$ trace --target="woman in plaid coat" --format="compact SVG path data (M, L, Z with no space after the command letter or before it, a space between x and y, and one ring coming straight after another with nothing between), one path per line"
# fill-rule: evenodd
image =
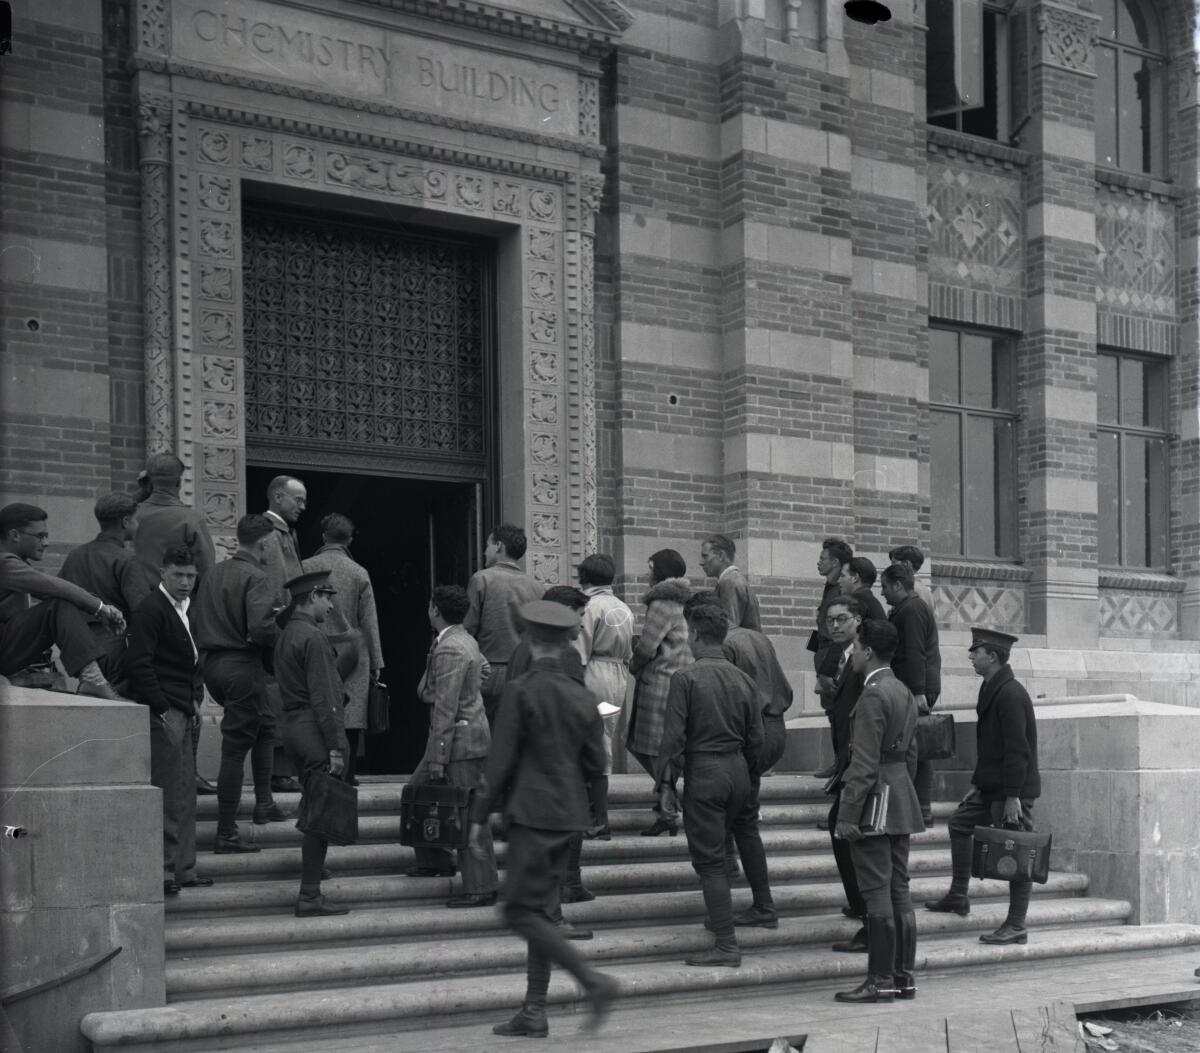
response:
M693 662L682 608L691 594L684 560L676 550L664 549L651 556L649 562L651 587L642 598L646 608L644 623L630 663L630 671L636 678L633 706L626 741L627 748L650 774L654 774L662 736L670 681L675 672ZM667 832L673 837L678 831L677 805L673 795L664 794L655 808L659 814L652 826L642 832L648 837Z

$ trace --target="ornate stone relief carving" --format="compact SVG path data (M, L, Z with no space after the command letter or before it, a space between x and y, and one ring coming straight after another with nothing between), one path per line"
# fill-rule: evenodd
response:
M405 197L422 197L420 169L408 164L381 160L361 155L331 150L326 152L326 181L337 185L384 192Z
M561 562L559 554L548 552L533 552L531 558L532 576L541 584L547 585L559 583L561 574L560 570Z
M313 180L317 178L315 150L306 144L290 143L283 148L283 168L284 174L293 178L305 180Z
M458 205L476 211L484 208L485 202L484 180L477 176L459 173L455 179L455 199Z
M530 439L530 455L532 460L539 465L553 466L559 464L558 436L552 433L540 432L534 432Z
M534 513L532 518L531 537L532 543L537 546L556 547L561 543L561 521L558 513Z
M230 212L232 197L231 181L228 177L209 173L198 173L197 178L197 201L203 207L212 211L221 212Z
M140 49L160 53L167 52L169 40L169 32L167 14L167 0L139 0L137 9L138 27L138 45Z
M554 273L547 270L538 269L529 271L528 294L530 299L538 303L552 304L557 302L557 285Z
M224 130L207 128L201 131L198 138L198 156L200 161L213 165L225 165L230 160L232 145L231 135Z
M528 241L528 255L535 259L549 262L555 260L557 255L557 241L555 232L536 228L529 228L527 233Z
M222 349L233 349L235 345L234 319L231 312L205 309L200 314L199 336L202 345Z
M226 399L204 399L202 403L200 434L203 439L235 440L240 437L240 427L241 407L239 402Z
M1041 63L1050 64L1071 72L1091 75L1095 74L1094 49L1097 37L1098 16L1075 9L1044 2L1035 11L1035 22L1041 42L1039 58Z
M556 425L559 421L559 403L558 396L555 392L533 391L530 396L529 420L535 424L542 425Z
M256 136L242 135L241 140L241 165L243 169L260 172L271 172L273 168L273 142L269 139Z
M202 446L202 477L206 480L225 482L237 482L237 452L236 448L213 446Z
M220 528L231 529L236 527L238 516L237 512L238 502L238 496L236 492L209 490L204 493L203 500L203 509L207 522Z
M581 74L578 81L579 136L589 142L597 142L599 138L599 91L597 78Z
M201 382L204 390L223 394L235 394L237 386L236 359L226 356L203 355L201 359Z
M1097 288L1097 302L1119 310L1147 311L1174 317L1176 309L1176 264L1174 207L1149 196L1143 197L1102 190L1097 194L1097 220L1096 225L1097 257L1100 273Z
M527 334L529 339L541 343L553 343L557 341L559 318L557 311L549 310L534 309L527 312L528 318Z
M520 184L497 180L492 180L492 207L495 212L504 215L518 217L523 216L522 199L522 192L523 188Z
M202 262L199 268L199 292L201 297L226 302L231 302L233 298L233 273L231 268L214 263Z
M553 506L559 506L560 478L557 472L533 472L531 478L531 492L532 500L537 504Z
M559 197L555 190L547 188L536 188L529 191L529 215L538 222L556 222L559 217Z
M533 349L530 356L530 379L535 383L547 385L553 385L558 383L560 373L559 368L559 355L555 352L542 349Z
M212 219L204 218L199 221L199 244L200 250L210 256L232 258L234 254L234 233L232 225L228 222Z

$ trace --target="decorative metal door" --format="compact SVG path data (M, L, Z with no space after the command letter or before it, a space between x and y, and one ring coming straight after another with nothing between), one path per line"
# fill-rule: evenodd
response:
M247 207L243 223L245 370L248 446L253 454L292 452L304 463L350 466L369 463L379 470L481 479L487 475L486 393L489 386L491 251L485 243L435 237L407 228L373 226L272 209Z

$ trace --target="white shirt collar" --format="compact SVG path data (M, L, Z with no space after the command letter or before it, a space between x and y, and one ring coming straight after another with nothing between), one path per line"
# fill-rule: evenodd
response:
M274 523L280 524L286 529L290 529L286 520L281 516L273 511L268 509L264 514L267 517Z
M448 625L438 633L435 639L435 645L439 643L446 634L448 632L456 626L453 625Z
M871 683L871 682L877 675L889 670L889 667L881 667L869 673L865 677L863 686L864 688Z
M164 585L160 583L158 587L160 592L166 597L171 604L187 623L187 613L191 603L191 596L185 597L181 602L172 597Z
M604 594L613 594L613 590L611 586L589 586L581 589L587 596L592 596Z
M730 564L719 574L717 580L719 581L724 579L729 574L738 570L737 566L734 564Z

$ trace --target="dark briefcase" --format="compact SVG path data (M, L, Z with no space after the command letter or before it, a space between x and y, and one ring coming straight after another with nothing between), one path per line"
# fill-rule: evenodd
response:
M1001 827L977 826L974 830L972 865L972 876L979 878L991 878L1006 881L1025 879L1042 884L1047 883L1052 838L1050 833L1019 830Z
M367 734L374 734L384 733L390 731L390 696L386 684L378 680L372 680L368 685L367 708Z
M403 787L401 802L401 844L413 847L456 849L466 847L468 839L468 810L472 789L441 783L424 782L415 785L410 782Z
M295 826L302 832L315 834L336 845L353 845L358 839L357 789L336 776L315 771L307 776Z
M916 732L918 747L918 761L949 759L956 755L956 736L953 716L949 713L932 713L918 716Z

